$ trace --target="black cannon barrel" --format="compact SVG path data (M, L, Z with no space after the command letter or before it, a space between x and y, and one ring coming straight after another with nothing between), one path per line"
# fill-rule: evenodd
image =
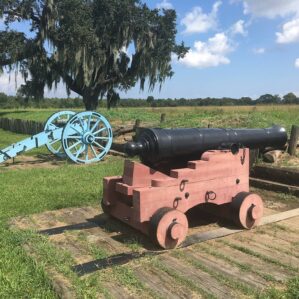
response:
M279 148L285 145L287 141L287 134L285 129L276 125L270 128L260 129L233 129L211 128L190 128L168 129L143 129L138 137L136 142L130 142L125 145L125 152L131 156L140 156L142 160L151 163L184 157L188 157L200 154L208 150L227 149L237 150L238 147L259 148L271 147L275 148Z

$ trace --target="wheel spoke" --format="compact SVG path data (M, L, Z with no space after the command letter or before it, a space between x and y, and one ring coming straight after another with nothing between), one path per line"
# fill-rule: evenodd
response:
M77 142L68 148L68 150L70 150L74 148L79 144L82 142L80 141Z
M81 139L81 136L68 136L65 138L70 139Z
M92 115L90 115L88 119L87 130L90 130L91 120Z
M93 132L96 128L100 122L102 120L100 119L96 121L96 122L90 131Z
M75 154L78 150L77 146L78 148L78 145L76 145L74 149L74 152ZM80 145L79 144L79 146L80 146ZM79 148L80 150L80 147ZM72 151L71 150L71 152L72 152Z
M52 145L60 141L60 139L57 139L53 141L48 144Z
M61 146L57 149L57 153L58 151L59 153L62 148L62 145L60 145Z
M89 159L88 154L88 145L86 145L85 150L85 155L86 153L85 160L86 161L90 160Z
M106 150L105 147L104 147L100 144L98 142L94 141L93 143L97 145L99 147L104 150Z
M84 150L84 146L83 144L77 153L75 157L77 160L79 156Z
M95 137L95 139L105 140L109 140L109 137Z
M97 154L93 146L91 145L93 144L90 145L95 158L97 157Z
M81 118L79 116L78 119L83 130L84 132L85 128L84 127L84 123L83 123Z
M70 128L74 130L78 133L81 134L83 132L81 132L73 126L70 126Z
M105 130L107 130L107 128L105 127L103 128L102 128L99 130L93 133L95 135L96 135L101 132Z

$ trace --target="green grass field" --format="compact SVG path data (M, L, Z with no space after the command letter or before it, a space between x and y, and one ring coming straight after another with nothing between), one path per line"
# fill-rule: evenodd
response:
M292 124L299 124L299 105L295 106L281 106L227 107L188 107L166 108L121 108L109 110L103 108L100 112L114 125L123 125L135 122L136 119L140 119L144 125L160 126L160 117L162 113L166 113L166 121L161 125L164 127L206 127L210 125L214 127L246 127L250 128L257 127L267 127L273 124L279 124L285 126L289 131ZM4 110L0 110L0 117L15 118L38 121L42 122L46 121L48 117L56 111L54 110L22 110L18 111Z
M14 143L16 143L30 136L28 135L18 134L7 131L0 129L0 149L3 149ZM38 148L24 153L24 155L31 156L41 154L49 154L49 153L48 149L44 146L45 147Z
M96 165L79 166L68 163L56 168L22 169L0 169L0 298L57 298L45 273L45 266L54 265L71 277L76 286L76 291L79 298L93 298L93 291L95 287L92 282L83 282L70 273L70 263L67 256L55 251L43 238L29 232L20 232L8 230L8 224L11 217L27 215L44 211L76 206L81 206L99 203L102 190L102 177L121 174L123 162L120 158L111 157ZM299 106L275 106L271 107L239 107L197 108L129 109L103 110L102 112L114 125L133 123L136 118L141 119L144 123L158 126L161 113L166 113L166 121L163 126L168 127L211 126L236 127L266 127L276 123L286 126L289 130L292 124L299 124ZM11 117L41 121L45 121L54 111L47 110L5 111L0 111L0 117ZM269 290L258 298L298 298L299 286L299 281L296 277L282 290ZM0 130L0 149L25 138L26 136ZM28 256L22 246L32 239L36 245L36 249L43 253L43 259L38 263ZM115 272L117 276L130 286L138 289L140 287L128 269L125 267ZM38 149L27 154L33 155L46 153L46 149ZM106 296L105 289L102 294ZM99 278L101 274L96 274Z

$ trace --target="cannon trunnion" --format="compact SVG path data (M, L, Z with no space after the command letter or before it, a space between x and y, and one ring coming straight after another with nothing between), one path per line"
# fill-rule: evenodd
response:
M172 130L158 129L145 129L138 137L136 142L126 144L126 152L131 155L140 155L143 163L127 160L125 162L123 176L111 177L104 178L104 191L102 206L104 211L149 236L162 248L169 249L177 247L185 240L188 230L188 220L185 213L197 205L210 204L218 206L224 205L228 207L227 216L240 227L250 229L256 226L262 218L263 212L263 203L260 196L249 191L249 147L255 148L268 146L279 147L284 145L287 140L287 134L283 128L277 126L267 129L243 130L207 129L176 129Z

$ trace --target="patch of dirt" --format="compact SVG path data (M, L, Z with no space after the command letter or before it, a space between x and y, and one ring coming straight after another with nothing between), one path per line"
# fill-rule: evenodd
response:
M115 137L114 137L113 141L117 143L124 143L129 142L133 140L133 135L134 137L135 133L129 133L122 135Z
M29 156L23 156L21 155L17 157L13 160L9 160L5 163L0 164L0 171L17 170L15 169L23 170L30 169L43 168L50 169L60 167L64 165L69 164L79 167L83 167L87 165L81 164L76 164L68 159L69 158L61 159L56 157L56 156L49 154L43 154L45 155ZM121 156L121 154L111 152L111 154L109 154L102 160L103 162L106 157L113 156Z
M13 160L13 159L7 161L6 163L0 164L0 171L2 170L17 169L22 169L43 168L55 168L60 166L66 164L66 160L60 159L59 159L53 155L49 154L44 154L46 155L29 156L21 155L17 157Z

